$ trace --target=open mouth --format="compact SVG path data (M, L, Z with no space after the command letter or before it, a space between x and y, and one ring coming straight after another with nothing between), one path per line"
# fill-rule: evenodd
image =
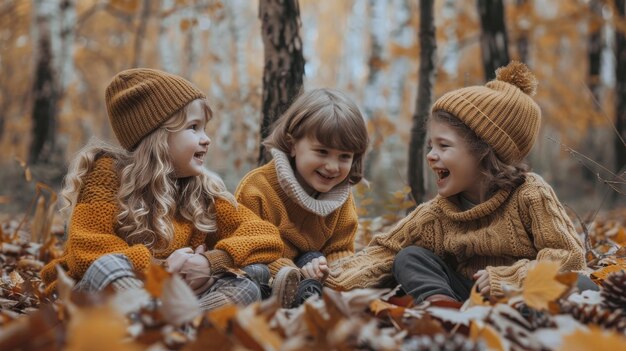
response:
M194 153L193 157L200 160L204 160L203 159L206 154L206 152L198 152Z
M446 178L450 175L450 172L446 169L436 169L434 170L438 178L438 180L442 180Z

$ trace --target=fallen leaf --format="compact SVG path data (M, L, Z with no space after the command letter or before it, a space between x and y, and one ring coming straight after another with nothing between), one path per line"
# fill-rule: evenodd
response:
M163 284L161 300L162 301L161 312L167 321L174 326L179 326L193 319L201 313L200 305L198 300L192 290L178 274L174 274L168 279Z
M146 273L145 282L145 288L153 297L158 298L162 296L163 286L167 280L167 278L171 276L162 266L155 264L151 264L148 269Z
M470 333L469 338L476 342L480 340L483 340L489 350L493 350L502 351L509 349L508 342L504 339L501 336L493 327L481 321L472 321L470 325Z
M560 267L559 263L551 261L539 261L535 266L530 269L522 285L522 296L527 305L538 310L547 310L549 302L557 300L568 287L560 283L555 279Z
M562 351L582 351L605 350L626 350L626 338L622 335L612 332L606 332L595 326L591 326L588 330L577 330L563 338L563 342L559 350Z

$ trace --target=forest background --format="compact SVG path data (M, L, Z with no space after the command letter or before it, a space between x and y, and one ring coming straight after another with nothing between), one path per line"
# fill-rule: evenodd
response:
M528 160L532 168L552 184L561 200L581 216L620 206L620 182L614 180L625 160L623 143L626 96L626 65L625 44L624 1L577 0L435 1L429 17L420 7L428 1L395 0L284 1L296 5L290 12L272 13L279 1L218 0L35 0L31 1L1 0L0 7L0 213L24 212L35 193L37 181L59 190L69 159L93 137L114 141L104 106L104 89L115 73L134 66L162 69L186 77L207 93L216 117L210 124L212 142L207 166L221 175L232 192L244 174L257 166L262 118L268 115L263 75L268 74L267 21L282 20L286 35L291 35L290 70L298 72L296 53L304 59L304 75L300 77L304 88L331 87L345 90L364 112L372 142L366 161L366 176L371 186L356 188L361 216L377 216L404 211L410 204L409 159L422 160L423 150L409 147L414 126L421 127L423 114L431 102L445 92L462 86L482 84L493 77L493 69L513 58L526 63L540 81L536 98L543 111L541 134ZM419 26L430 20L434 44L425 48ZM425 192L420 193L418 201L430 198L435 192L429 172L425 171ZM426 85L420 91L418 83L428 68L424 57L433 58Z

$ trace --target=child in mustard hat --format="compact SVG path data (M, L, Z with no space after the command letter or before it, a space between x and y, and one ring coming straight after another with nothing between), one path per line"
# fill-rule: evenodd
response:
M68 229L68 239L62 256L44 267L41 274L49 294L55 291L57 278L56 265L62 268L78 282L76 289L98 291L110 286L116 289L141 289L143 284L134 273L143 271L153 262L162 262L170 272L180 274L199 297L201 309L209 310L228 304L244 305L261 299L260 286L251 280L227 273L230 269L260 266L270 271L264 264L275 261L282 253L283 245L276 227L260 219L245 207L236 203L234 196L227 191L221 179L203 167L210 140L205 129L212 115L206 96L188 81L178 76L154 69L137 68L123 71L116 75L106 89L106 105L111 126L123 149L102 143L93 143L85 147L71 164L62 194L72 211Z
M435 102L427 125L428 143L427 163L436 176L438 195L432 200L420 205L388 233L375 236L364 250L335 264L327 282L329 286L343 290L384 285L395 280L416 302L441 300L460 301L467 299L474 283L483 295L501 295L505 285L519 287L534 261L549 260L559 262L562 270L582 270L585 266L584 253L580 238L553 190L540 176L529 171L523 160L529 153L537 137L541 120L541 110L531 97L535 93L537 82L534 76L523 63L514 62L496 71L497 78L483 86L471 86L448 92ZM580 286L587 288L594 284L582 275Z

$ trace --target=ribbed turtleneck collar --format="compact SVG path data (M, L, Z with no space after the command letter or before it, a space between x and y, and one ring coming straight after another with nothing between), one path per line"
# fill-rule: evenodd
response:
M436 202L442 210L444 214L452 220L462 222L474 220L491 214L502 205L504 201L508 198L511 192L510 190L500 190L486 201L475 206L465 211L461 209L457 205L447 198L442 197L438 195L435 199Z
M324 193L320 193L317 198L310 196L299 183L295 175L288 156L283 152L274 148L270 150L274 161L278 180L281 187L290 199L305 209L320 216L326 216L342 206L348 198L350 191L350 186L347 181Z

